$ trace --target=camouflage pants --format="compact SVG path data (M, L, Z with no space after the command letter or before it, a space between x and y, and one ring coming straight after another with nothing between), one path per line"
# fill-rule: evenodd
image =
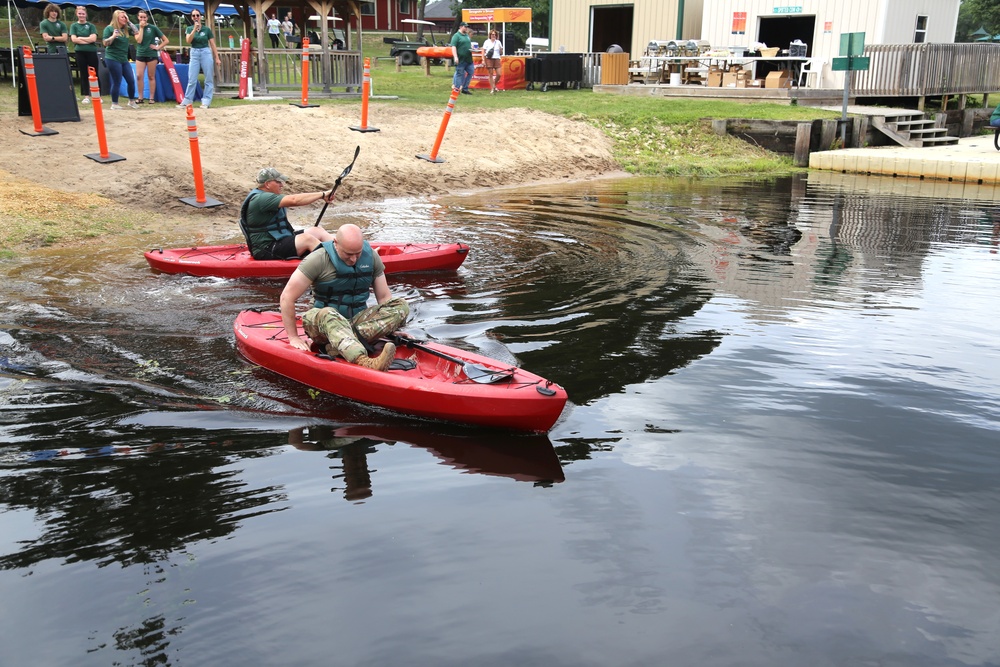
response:
M303 327L307 335L318 344L326 344L326 350L331 356L340 355L352 363L367 352L359 337L370 343L402 327L409 314L409 305L403 298L392 298L388 302L364 309L349 320L342 315L334 308L311 309L302 316Z

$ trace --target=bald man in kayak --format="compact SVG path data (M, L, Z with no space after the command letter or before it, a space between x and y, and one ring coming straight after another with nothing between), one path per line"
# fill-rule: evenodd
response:
M318 250L305 258L291 276L280 297L280 311L290 345L301 350L310 350L310 345L296 334L295 303L309 287L313 287L314 307L301 316L305 332L316 344L323 345L330 356L340 355L349 362L374 370L385 371L395 356L395 345L387 342L378 357L369 356L368 350L373 342L399 329L409 316L409 304L402 298L393 298L387 284L382 260L365 239L360 228L352 224L345 224L338 229L332 241L322 242ZM378 305L367 307L367 300L373 290Z
M333 199L333 190L320 192L291 194L284 194L284 184L289 179L274 168L264 168L259 171L256 179L257 185L248 195L241 208L240 226L246 237L249 249L254 259L261 260L291 259L304 256L316 248L323 242L332 240L333 236L323 228L316 226L296 231L288 221L285 208L310 204L322 200L329 202Z

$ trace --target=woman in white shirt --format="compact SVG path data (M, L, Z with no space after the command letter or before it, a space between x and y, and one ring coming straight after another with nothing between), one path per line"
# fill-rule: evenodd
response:
M482 66L486 68L491 89L490 93L495 94L502 75L502 69L503 43L500 41L498 31L492 29L489 34L489 38L484 42L482 50L483 55L482 62Z
M272 48L280 48L279 36L281 29L281 23L277 18L275 13L268 19L267 24L268 33L270 38Z

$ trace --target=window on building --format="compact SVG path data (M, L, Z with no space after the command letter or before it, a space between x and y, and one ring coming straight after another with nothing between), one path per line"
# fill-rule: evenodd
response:
M361 2L361 15L375 15L375 2Z
M927 26L928 16L924 15L918 15L916 18L916 24L914 36L914 43L924 43L926 39Z
M410 0L399 0L399 14L409 14L411 10L410 9Z

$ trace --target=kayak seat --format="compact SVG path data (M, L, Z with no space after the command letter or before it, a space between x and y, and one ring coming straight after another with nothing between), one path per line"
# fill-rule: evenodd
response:
M389 364L388 370L393 371L391 370L407 371L415 369L417 365L415 361L411 359L396 358Z

